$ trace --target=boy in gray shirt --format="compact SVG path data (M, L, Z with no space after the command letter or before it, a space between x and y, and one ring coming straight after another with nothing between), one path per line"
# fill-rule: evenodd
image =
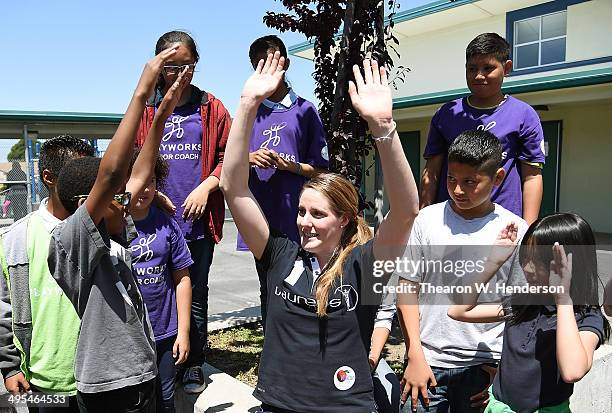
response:
M49 270L74 306L81 320L81 327L77 345L74 370L77 387L77 401L81 412L155 412L155 380L157 373L154 338L144 303L131 267L130 254L120 236L124 233L132 192L135 200L151 179L154 165L157 157L165 120L173 110L184 87L188 82L184 71L166 94L155 115L147 141L134 165L132 174L126 188L130 162L126 161L133 148L133 141L147 97L150 95L164 64L176 54L177 45L160 53L146 65L126 113L102 159L87 157L74 160L65 165L58 178L58 193L63 206L71 215L61 224L53 230L48 259Z
M491 192L504 179L504 170L501 166L502 148L497 138L489 132L471 129L460 134L449 148L447 186L451 199L422 209L414 222L406 254L410 261L422 264L415 271L401 272L402 285L413 286L409 293L398 296L398 313L406 341L407 366L403 379L402 399L407 401L403 411L408 412L411 406L413 411L441 413L478 413L480 406L486 404L486 393L495 371L493 367L501 355L503 323L473 324L458 322L447 316L448 303L460 295L461 278L484 263L487 251L483 253L483 246L491 246L502 229L512 222L518 225L520 238L527 229L526 221L490 200ZM521 283L522 274L508 261L500 268L494 283ZM491 283L491 294L495 293L495 284Z

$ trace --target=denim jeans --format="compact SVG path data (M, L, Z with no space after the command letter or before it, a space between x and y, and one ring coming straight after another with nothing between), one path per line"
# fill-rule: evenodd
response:
M157 413L176 413L174 400L176 377L175 361L172 352L176 336L172 336L156 342L156 347L158 371L157 384Z
M192 286L192 300L191 317L190 340L190 354L185 367L198 366L204 362L204 353L207 343L208 301L208 295L209 291L208 284L209 272L212 261L215 243L212 237L208 233L204 238L194 241L188 242L188 246L194 263L189 268Z
M470 397L486 389L490 384L490 377L488 373L483 370L481 365L458 368L449 368L431 367L433 373L437 382L437 386L428 390L429 404L429 409L424 409L420 396L417 413L448 413L449 409L453 413L479 413L479 408L471 407ZM411 413L411 403L409 395L407 400L401 411L403 413Z

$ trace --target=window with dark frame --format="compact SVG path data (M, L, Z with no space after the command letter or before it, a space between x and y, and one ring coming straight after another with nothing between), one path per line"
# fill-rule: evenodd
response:
M543 67L565 62L566 52L567 20L567 10L556 12L514 21L513 57L514 69L519 70L523 69Z

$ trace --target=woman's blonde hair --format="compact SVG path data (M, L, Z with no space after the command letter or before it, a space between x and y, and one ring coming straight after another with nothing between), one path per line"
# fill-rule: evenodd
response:
M359 212L359 196L354 186L344 176L333 173L324 173L316 176L306 183L302 189L310 188L324 195L328 200L335 215L348 218L348 222L344 228L339 244L317 281L316 292L317 314L320 318L325 316L330 291L336 279L341 277L344 264L355 246L364 244L371 239L373 235L364 219Z

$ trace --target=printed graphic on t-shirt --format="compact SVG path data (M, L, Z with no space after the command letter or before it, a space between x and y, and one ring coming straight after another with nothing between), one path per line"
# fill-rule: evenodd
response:
M167 263L162 263L158 265L149 265L154 256L154 252L150 245L157 239L157 233L148 235L148 237L139 237L135 244L131 245L130 248L133 258L133 263L139 265L134 267L139 285L147 285L165 282L165 277L164 273L167 268Z
M287 126L287 122L282 122L278 124L272 124L269 128L264 130L262 134L263 141L260 145L260 149L264 148L267 149L275 150L274 148L278 147L282 142L282 138L280 132ZM297 159L295 154L293 152L292 154L282 151L277 153L279 156L287 161L296 162Z
M277 285L274 289L274 294L287 302L289 302L311 311L316 311L317 307L317 303L314 295L316 280L320 274L320 269L316 259L311 259L312 273L313 277L309 284L306 269L302 260L299 259L295 261L292 271L284 280L283 285ZM359 302L359 295L356 289L350 284L341 284L332 291L329 297L328 308L332 309L337 309L344 305L347 312L354 311Z
M167 120L164 126L164 133L160 147L160 152L165 160L199 160L202 146L199 136L201 130L199 125L200 117L199 113L197 112L184 116L177 114L171 115ZM195 135L198 139L186 139ZM185 136L185 141L182 140Z

